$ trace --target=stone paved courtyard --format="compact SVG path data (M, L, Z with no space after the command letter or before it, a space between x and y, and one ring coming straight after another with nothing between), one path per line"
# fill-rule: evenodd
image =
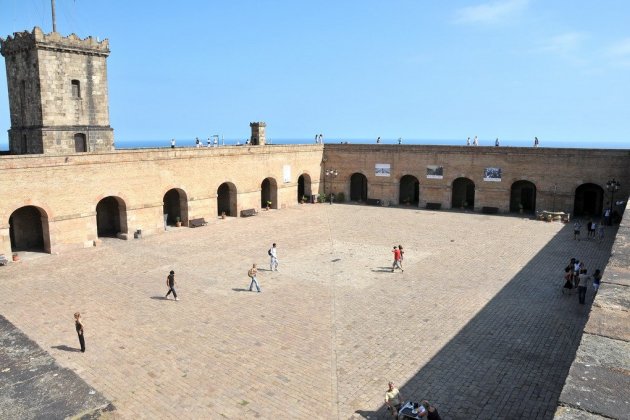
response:
M584 260L591 272L606 265L615 232L608 230L605 242L574 241L571 226L513 217L411 209L317 204L260 213L259 217L210 221L208 226L196 229L181 228L140 240L104 240L101 246L57 255L29 254L19 263L0 268L3 291L0 313L53 356L62 367L71 369L115 405L114 418L286 418L311 419L384 418L383 399L388 379L397 382L405 399L431 399L445 419L551 418L586 321L592 297L590 287L585 306L578 305L577 296L561 294L563 269L572 256ZM78 346L72 315L81 311L86 329L87 353L68 351ZM391 247L400 243L405 247L404 273L391 274ZM164 300L166 274L175 269L181 301ZM247 270L253 262L259 263L262 294L248 292ZM278 243L280 271L269 272L267 250L273 241Z

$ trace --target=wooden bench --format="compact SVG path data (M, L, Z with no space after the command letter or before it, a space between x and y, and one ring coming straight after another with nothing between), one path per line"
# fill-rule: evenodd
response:
M427 202L426 205L426 209L433 210L440 210L441 208L441 203L429 202Z
M207 221L206 223L205 218L197 218L189 220L189 226L190 228L194 228L203 226L207 225Z
M485 206L481 209L483 214L497 214L499 210L499 208L497 207L493 207Z
M249 217L257 215L257 213L256 209L252 208L253 209L247 209L241 210L240 215L242 217Z

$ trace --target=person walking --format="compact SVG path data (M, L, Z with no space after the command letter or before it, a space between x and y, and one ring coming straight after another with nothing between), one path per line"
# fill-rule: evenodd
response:
M534 140L534 146L535 148L539 147L539 141L537 137L535 137Z
M174 150L175 146L175 139L173 139L175 138L171 139L171 148L173 148Z
M600 244L603 240L605 235L605 226L603 222L601 221L600 221L598 229L598 241Z
M401 269L403 268L404 254L403 247L399 243L398 248L400 252L400 265Z
M81 316L79 312L76 312L74 315L76 332L77 332L81 350L84 353L86 349L84 335L84 327L81 321Z
M255 286L257 290L257 292L261 293L261 290L257 281L257 268L256 264L253 264L251 268L248 271L248 276L250 277L251 281L249 287L249 291L253 291L253 286Z
M175 301L178 301L177 292L176 294L175 287L175 283L176 285L175 278L175 273L172 269L167 277L166 284L169 290L168 291L165 297L167 300L169 295L169 294L173 293L173 294Z
M469 146L471 145L470 137L468 137L466 141L466 145Z
M379 137L381 136L377 137L376 143L379 144L381 143L381 137Z
M211 139L209 138L207 138L207 147L210 148L211 146Z
M574 223L574 240L580 240L580 234L581 226L582 226L579 220L577 218Z
M196 139L195 144L197 148L200 148L201 147L201 143L199 138L197 136Z
M473 146L477 146L479 145L478 141L478 137L476 136L475 135L473 142Z
M500 146L499 139L500 138L496 138L495 143L495 147L496 147Z
M398 247L394 246L392 251L394 255L394 261L392 267L392 273L394 272L396 268L400 268L402 273L404 273L404 271L401 265L401 253Z
M579 276L578 281L578 298L580 304L585 304L585 300L587 289L588 283L592 281L592 277L587 274L587 269L582 269Z
M277 256L277 248L276 243L273 243L271 248L268 250L268 254L270 257L270 271L278 271L278 266L279 264Z

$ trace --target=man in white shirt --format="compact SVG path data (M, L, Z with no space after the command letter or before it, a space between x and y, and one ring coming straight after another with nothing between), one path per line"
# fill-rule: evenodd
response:
M277 250L276 243L273 243L272 246L269 251L270 261L270 270L273 271L278 271L278 264L279 266L277 255Z

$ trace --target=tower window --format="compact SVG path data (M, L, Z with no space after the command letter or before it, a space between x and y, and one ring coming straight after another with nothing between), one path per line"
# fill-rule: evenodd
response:
M78 80L73 80L71 81L72 89L72 97L77 98L81 98L80 83L80 81Z

